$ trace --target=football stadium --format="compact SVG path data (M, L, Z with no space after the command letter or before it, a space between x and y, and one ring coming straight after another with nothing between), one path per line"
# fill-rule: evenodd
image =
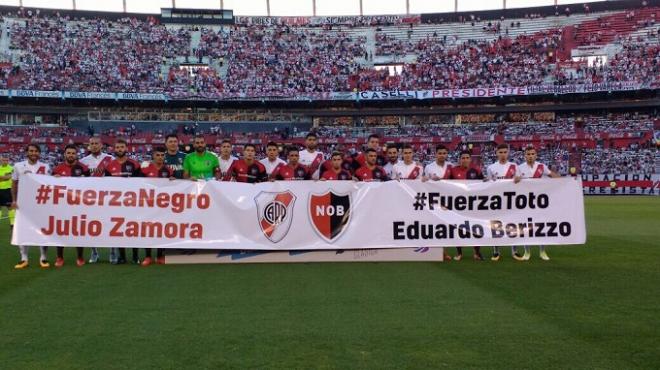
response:
M660 1L471 0L0 0L0 369L214 369L237 368L290 369L561 369L659 369L660 359Z

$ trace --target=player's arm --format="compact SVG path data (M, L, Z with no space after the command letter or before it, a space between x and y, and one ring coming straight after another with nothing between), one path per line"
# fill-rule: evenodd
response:
M319 180L323 175L327 170L328 170L326 166L327 161L323 161L319 169Z
M432 173L431 168L431 164L430 164L425 167L421 167L424 169L423 170L422 182L429 181L427 180L437 181L441 179L434 173ZM449 173L449 169L448 168L445 173Z
M11 208L16 209L18 209L17 201L17 197L18 185L19 181L18 178L14 178L12 182L11 191L12 201Z
M142 168L137 162L135 163L139 166L134 166L131 177L146 177L143 172L142 169Z
M280 166L278 164L273 170L270 175L267 175L267 181L273 182L279 180L278 178Z
M419 181L423 181L424 166L418 164L418 174L415 180Z
M258 176L258 182L265 182L269 180L269 177L266 171L265 166L259 166L259 172L257 176Z
M214 156L214 159L212 164L213 166L212 172L214 177L217 179L221 179L222 177L222 173L218 157Z
M192 171L191 164L188 155L186 155L185 159L184 157L183 168L183 178L186 179L190 179L194 181L197 180L194 178L190 176L192 175L190 175Z
M19 177L19 173L16 168L14 168L14 172L12 174L12 184L10 193L11 193L12 198L12 202L11 207L15 209L17 209L18 208L17 203L17 196Z
M259 173L257 176L259 181L257 182L265 182L271 179L270 178L268 175L268 172L266 172L266 166L262 166L264 165L260 166L259 167Z
M359 161L360 155L361 154L356 154L358 153L352 155L352 159L353 159L351 163L352 164L353 172L354 173L360 169L361 168L360 159Z
M519 166L516 167L516 172L514 176L513 181L515 184L519 183L522 179L522 174Z
M492 180L494 181L497 180L497 176L495 174L490 168L491 167L486 167L485 173L484 171L483 171L479 168L475 168L481 176L480 179L481 179L485 182Z
M561 176L556 172L550 169L549 166L545 165L544 164L543 174L551 178L560 178Z
M353 172L353 178L352 176L353 181L359 181L361 180L360 173L360 169L357 170Z
M224 175L223 180L224 181L232 181L235 175L235 166L238 161L237 162L236 160L232 162Z
M100 161L98 165L95 169L93 175L96 176L107 176L108 171L106 171L107 164L112 160L110 156L106 156Z
M445 172L443 178L439 178L439 180L446 179L450 179L453 167L451 164L448 164Z
M516 166L516 171L513 180L513 182L517 184L518 183L522 180L522 171L519 165Z
M12 179L13 173L13 169L5 175L1 176L0 177L0 181L4 181Z

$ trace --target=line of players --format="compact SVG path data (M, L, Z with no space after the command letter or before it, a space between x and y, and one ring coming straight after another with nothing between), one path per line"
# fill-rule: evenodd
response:
M20 177L28 173L49 174L55 176L73 176L153 177L174 179L235 181L249 183L282 180L319 180L323 181L342 180L371 181L406 180L436 181L443 180L486 180L513 179L517 182L524 178L560 177L546 166L536 161L537 151L531 146L525 150L525 163L518 165L508 160L509 150L507 145L503 144L496 147L497 162L487 167L485 176L473 163L470 151L461 151L458 165L447 162L448 149L440 144L436 149L436 160L425 167L413 160L414 152L412 146L404 145L399 159L399 149L391 144L382 154L379 135L369 135L366 149L361 153L351 156L335 151L326 159L324 153L318 150L318 138L311 132L306 138L304 150L291 146L286 149L287 162L279 157L280 146L272 141L266 145L266 158L256 160L256 147L251 144L244 145L242 159L232 156L232 143L227 139L221 143L219 156L208 150L203 136L194 137L193 152L186 154L179 150L179 138L173 134L166 136L165 147L153 148L151 162L141 164L128 156L126 140L118 139L114 145L114 156L103 152L101 140L97 136L89 139L87 156L78 160L78 148L73 145L67 145L64 152L64 161L51 171L48 164L40 161L40 148L36 145L28 145L26 149L26 160L16 163L10 174L12 181L10 198L3 193L3 206L11 199L10 209L17 209L17 194ZM144 266L154 263L164 263L163 251L158 248L155 261L149 248L145 250L145 257L140 263L138 249L132 249L132 262ZM126 264L126 248L111 248L109 261L113 264ZM19 246L21 261L14 268L21 269L28 267L28 247ZM512 257L517 260L528 260L531 256L529 247L525 247L525 255L519 255L512 246ZM45 268L50 266L47 257L47 247L41 247L40 267ZM64 263L62 247L58 247L55 267L61 267ZM98 248L92 248L89 263L96 263L99 259ZM84 265L83 248L76 248L78 266ZM501 255L498 247L494 247L491 260L498 261ZM474 247L474 260L483 260L479 247ZM544 260L550 260L542 245L539 256ZM454 260L462 260L462 250L459 246ZM13 218L10 214L10 224L13 225Z

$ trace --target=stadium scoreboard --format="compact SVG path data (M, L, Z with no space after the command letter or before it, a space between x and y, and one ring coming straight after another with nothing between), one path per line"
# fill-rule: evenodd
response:
M199 9L177 8L161 8L161 19L163 23L196 24L234 24L233 10L217 9Z

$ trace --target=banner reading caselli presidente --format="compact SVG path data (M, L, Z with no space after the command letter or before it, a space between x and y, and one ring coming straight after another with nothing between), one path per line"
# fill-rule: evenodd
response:
M178 248L213 249L253 249L274 250L349 249L442 246L565 244L583 244L586 238L581 180L572 178L523 180L516 185L510 180L491 182L442 181L438 182L396 181L376 183L304 181L251 184L156 179L94 178L59 178L30 174L19 182L19 208L12 243L18 245Z

